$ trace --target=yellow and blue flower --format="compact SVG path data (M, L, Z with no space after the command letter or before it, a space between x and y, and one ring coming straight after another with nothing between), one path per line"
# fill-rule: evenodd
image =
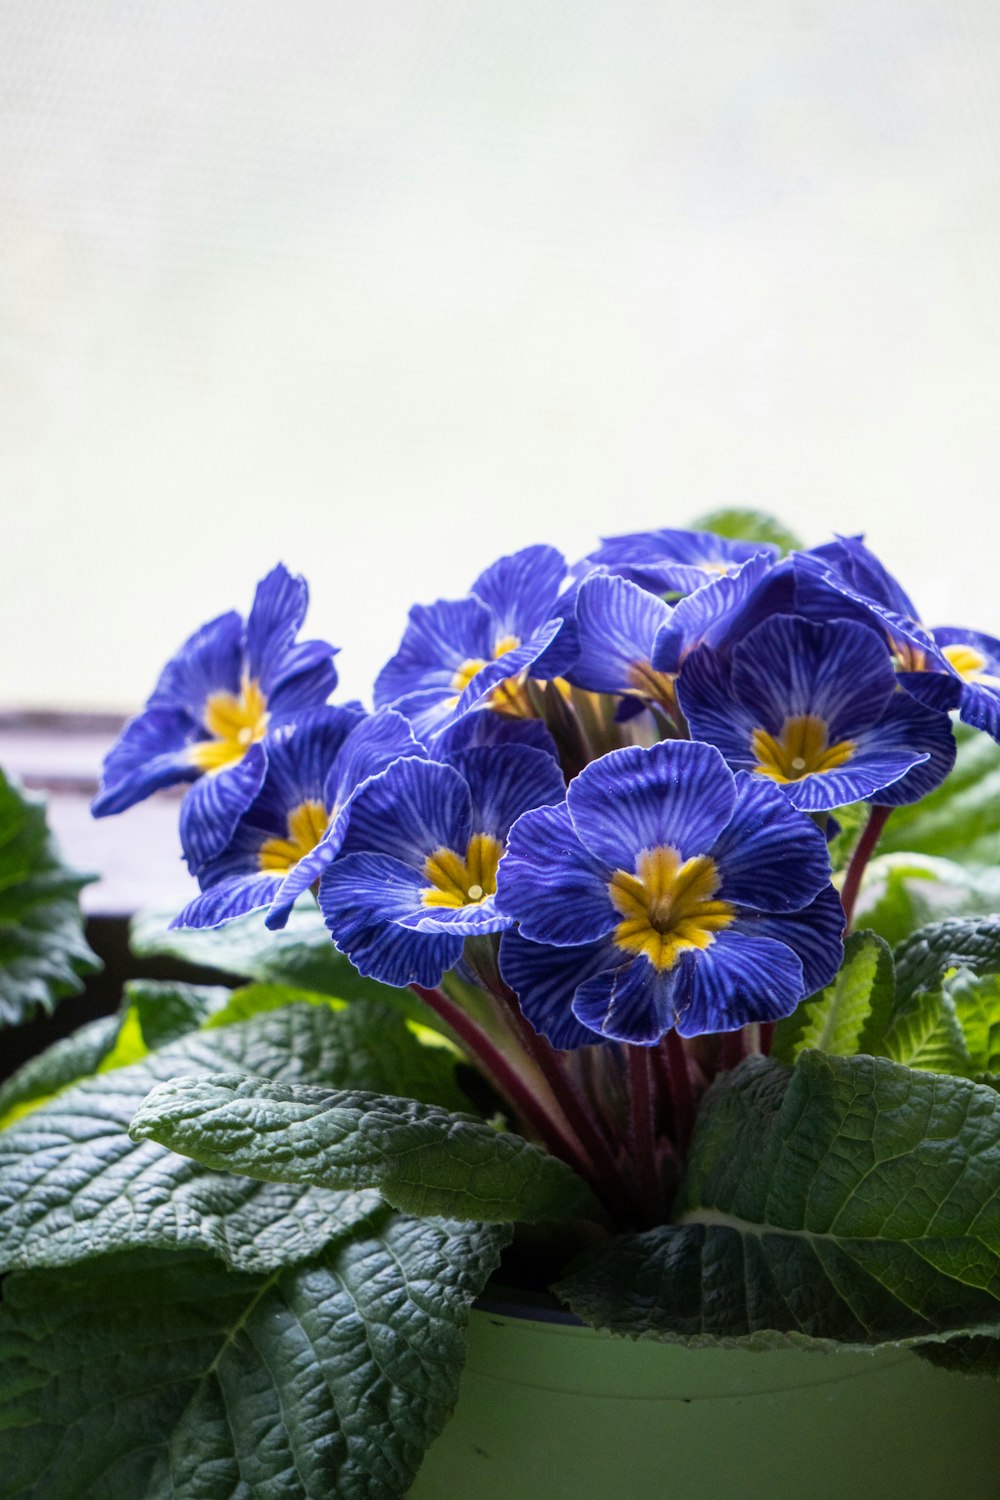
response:
M529 746L514 744L456 750L448 763L413 758L400 760L360 789L352 802L340 855L321 880L317 899L336 944L362 973L397 987L415 983L433 987L461 958L466 938L498 931L510 923L495 905L496 874L511 823L529 808L561 799L566 788L557 764L549 753Z
M101 786L92 808L95 817L121 812L160 788L189 780L195 783L182 804L180 832L193 870L221 852L238 820L260 790L267 764L262 742L270 729L301 709L325 703L336 684L335 649L325 642L296 640L309 603L306 581L279 565L259 583L246 623L235 610L222 615L195 631L164 668L143 712L129 723L105 759Z
M476 579L467 598L412 606L400 648L378 675L374 690L375 706L392 706L412 720L419 736L429 738L476 707L518 710L519 698L509 686L524 676L545 679L561 674L572 656L560 594L567 576L565 560L555 548L534 545L496 562Z
M778 547L758 541L738 541L707 532L665 528L604 538L600 546L584 560L588 565L627 579L653 594L688 594L719 577L731 574L753 557L763 557L769 564L778 558Z
M308 710L269 733L265 740L266 769L261 788L228 837L223 852L204 864L198 873L202 892L175 918L174 927L213 927L254 910L270 907L268 926L284 926L295 899L317 881L340 849L351 799L359 787L402 756L426 757L426 751L416 742L408 721L389 710L368 716L357 704Z
M940 784L954 763L955 745L948 716L918 703L899 688L883 636L866 624L844 619L821 623L780 614L760 624L735 647L730 658L703 646L686 659L678 680L678 697L693 737L719 747L731 767L773 782L798 808L817 812L864 799L891 806L916 801Z
M498 876L496 906L518 929L503 932L499 966L532 1026L560 1050L607 1039L653 1046L672 1027L684 1036L737 1029L753 1021L775 1021L832 978L842 958L843 911L832 887L825 838L769 781L731 772L718 751L707 744L673 741L614 751L585 768L570 784L564 801L527 812L513 826Z

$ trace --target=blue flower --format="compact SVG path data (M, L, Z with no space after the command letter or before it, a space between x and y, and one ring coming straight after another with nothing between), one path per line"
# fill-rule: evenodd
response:
M333 648L324 641L296 641L308 605L307 583L279 565L259 583L246 623L232 610L195 631L164 668L143 712L129 723L105 758L101 787L91 809L96 817L120 812L162 787L191 780L196 783L181 807L182 838L193 870L220 852L237 821L262 786L266 762L261 743L269 729L298 710L324 703L337 682Z
M955 761L955 744L947 716L921 705L899 690L883 637L867 626L848 619L822 624L780 614L758 626L735 647L730 660L704 647L687 658L678 681L678 696L693 737L719 747L730 766L773 781L795 805L809 811L825 810L867 798L886 806L915 801L940 784Z
M496 873L511 823L527 809L562 798L565 787L557 763L546 752L518 744L499 749L477 747L454 753L451 764L419 759L400 760L359 790L353 801L341 853L320 881L319 904L335 942L361 972L391 985L435 985L461 958L466 937L495 932L509 924L494 904Z
M427 754L416 742L408 721L389 710L369 717L358 705L308 710L270 733L265 739L266 771L260 791L235 826L221 854L204 864L198 874L203 893L189 904L171 925L179 927L213 927L253 910L271 906L267 925L283 927L296 897L316 882L339 850L351 801L357 788L401 756Z
M660 529L602 539L601 546L588 556L586 563L625 578L654 594L689 593L718 577L731 573L752 557L762 556L770 563L778 558L778 548L768 543L731 540L709 532Z
M730 771L718 751L705 744L675 741L615 751L590 764L571 782L564 802L527 812L513 827L498 875L496 906L520 928L502 934L500 968L531 1024L557 1048L571 1048L603 1039L653 1045L672 1027L684 1036L736 1029L752 1021L771 1021L790 1013L801 999L830 981L842 958L843 911L831 885L825 839L811 820L791 806L771 782Z
M517 690L520 677L547 678L560 675L571 657L559 596L568 572L562 555L552 547L532 546L496 562L476 579L467 598L413 606L398 653L381 670L374 688L375 706L392 706L412 720L419 736L430 737L475 708L486 704L502 712L525 713L523 698Z

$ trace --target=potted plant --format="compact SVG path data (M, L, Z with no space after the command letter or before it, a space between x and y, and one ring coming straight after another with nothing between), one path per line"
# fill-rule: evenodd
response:
M137 921L134 946L218 970L219 985L132 983L115 1023L57 1044L0 1089L0 1255L2 1259L0 1468L10 1497L543 1496L663 1495L769 1495L993 1496L1000 1440L1000 918L995 866L1000 844L1000 641L963 628L932 629L859 537L804 550L767 518L731 512L698 527L614 537L573 568L551 547L531 546L484 571L464 599L413 607L399 650L376 679L373 710L328 702L337 682L332 647L300 638L307 588L281 566L260 583L247 619L226 613L189 637L107 757L95 814L119 813L161 786L187 781L179 835L199 892L180 913Z

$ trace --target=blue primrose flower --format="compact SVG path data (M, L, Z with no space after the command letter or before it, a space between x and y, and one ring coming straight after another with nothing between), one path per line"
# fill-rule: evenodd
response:
M752 557L763 556L769 564L778 558L778 548L766 542L732 540L710 532L667 529L660 529L603 538L600 546L584 560L589 564L626 579L655 594L688 594L719 577L733 572Z
M808 811L827 810L866 798L887 807L917 801L940 784L955 762L955 744L948 716L922 705L900 690L883 638L867 625L846 619L822 624L783 614L763 622L735 647L730 659L703 647L686 658L676 690L693 737L719 747L731 767L774 782L796 806Z
M654 1046L671 1027L686 1037L779 1019L832 978L842 959L843 910L831 884L825 838L813 822L789 803L773 783L742 773L734 776L717 750L705 744L675 741L617 750L592 763L571 782L564 802L529 811L514 824L498 877L496 908L520 927L501 936L500 968L530 1023L558 1049L572 1048L604 1039Z
M361 973L399 987L414 983L432 987L460 960L466 937L495 932L510 924L495 905L496 874L511 823L528 809L563 798L565 787L559 767L548 752L515 743L504 747L476 747L454 753L450 764L413 758L400 760L359 790L351 807L340 855L321 880L317 899L335 942Z
M374 687L375 706L392 706L412 720L418 735L426 739L484 703L501 712L523 713L516 680L523 675L544 679L560 675L571 658L572 648L560 604L560 593L567 575L565 560L555 548L534 545L495 563L476 578L467 598L413 606L399 650L381 670Z
M129 722L105 758L101 786L91 811L98 817L121 812L160 788L185 781L195 781L181 808L181 837L193 870L221 851L237 821L261 788L267 760L261 743L269 729L298 710L324 703L336 685L335 649L323 641L297 641L309 601L306 581L279 564L258 584L247 622L231 610L196 630L164 668L143 712Z
M192 900L171 925L175 927L214 927L249 912L270 906L268 926L284 926L296 898L318 879L339 850L351 802L358 788L402 756L426 756L416 741L408 721L390 710L369 716L357 705L325 707L308 711L270 733L263 743L266 754L266 772L258 794L238 821L221 854L205 863L198 872L203 894Z

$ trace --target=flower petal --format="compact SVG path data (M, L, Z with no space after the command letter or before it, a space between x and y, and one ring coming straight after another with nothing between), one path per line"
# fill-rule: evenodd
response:
M361 974L401 988L414 982L431 988L439 983L444 974L459 961L464 943L459 936L420 933L399 926L396 919L420 909L420 892L423 882L418 873L396 860L379 855L357 854L336 863L324 876L319 889L319 906L336 942Z
M394 705L402 697L436 690L444 700L458 691L452 679L468 660L488 661L492 658L494 645L494 623L489 609L477 598L440 600L429 606L414 605L409 612L408 623L398 651L382 669L374 685L375 707Z
M710 852L722 878L717 898L768 912L797 911L809 905L830 881L830 865L825 836L808 817L789 804L782 791L773 783L740 771L736 777L737 802L733 817Z
M613 751L588 765L569 785L567 803L577 836L589 852L611 868L633 869L638 851L665 845L675 848L684 860L708 849L729 821L735 804L735 789L732 775L718 750L708 745L692 742L662 742L647 749L635 746Z
M267 906L280 886L282 876L257 873L229 879L213 886L191 901L170 924L170 928L210 928L217 927L235 918Z
M196 875L206 862L222 853L239 821L259 792L265 776L267 760L262 741L250 746L240 763L216 773L202 776L187 793L181 806L179 825L182 846L189 867Z
M745 933L772 939L783 944L797 955L803 967L804 995L810 996L826 986L838 972L843 959L844 912L839 893L829 884L810 906L796 912L778 915L750 912L741 913L740 930Z
M585 581L577 594L576 621L579 656L570 674L575 685L596 692L621 693L635 691L634 669L637 664L648 666L652 662L654 642L661 627L670 627L673 610L659 598L622 578L597 574Z
M696 955L688 1000L677 1020L676 1029L682 1037L736 1030L751 1022L770 1022L789 1015L806 993L802 962L789 946L737 924L716 934L713 944Z
M185 709L148 709L128 723L104 760L100 789L91 806L93 816L100 817L118 813L135 804L159 788L194 779L200 774L191 761L188 751L190 743L197 737L195 725Z
M470 794L465 780L451 767L425 760L408 758L395 761L386 771L366 782L353 798L347 815L348 827L342 846L343 854L367 852L387 855L421 871L426 857L442 846L464 852L472 832Z
M753 717L733 692L731 664L709 646L702 646L691 652L684 661L677 682L677 697L694 739L716 746L732 769L752 770L757 764L752 748L752 737L755 726Z
M513 744L509 747L472 749L452 756L451 765L465 778L471 795L473 833L488 833L503 845L513 822L529 809L562 802L565 795L565 783L559 766L544 752Z
M631 959L615 968L600 973L577 988L572 1008L577 1019L604 1038L644 1046L654 1046L674 1024L677 1012L686 1006L692 980L693 954L684 954L672 969L659 972L645 957Z
M497 637L515 636L522 640L532 635L555 613L554 604L567 573L567 565L561 553L550 545L533 545L500 559L482 572L472 585L470 592L484 603L492 613Z
M438 907L424 908L419 912L398 919L401 925L413 930L426 933L439 933L463 936L476 936L501 931L512 925L512 920L497 910L494 896L490 895L479 902L456 908Z
M609 870L595 859L579 842L565 803L538 808L523 815L511 828L507 849L497 871L497 908L518 921L523 935L535 941L558 946L574 946L607 936L621 920L608 895Z
M337 706L326 706L301 712L294 721L281 725L266 736L263 742L267 758L267 772L260 792L246 815L253 824L283 836L286 830L288 813L306 800L326 804L325 791L330 772L349 736L367 719L362 710Z
M147 704L148 708L183 710L199 725L203 723L206 701L210 695L218 692L239 693L243 663L243 623L238 613L230 611L205 624L190 636L163 669Z
M406 757L426 759L428 754L415 738L411 724L404 716L393 710L383 709L355 721L336 758L330 764L324 787L324 797L329 807L343 806L347 799L363 782L387 769L395 760Z
M718 647L724 642L773 565L773 558L768 553L756 553L729 573L712 579L678 602L673 613L670 632L662 632L655 645L652 661L655 670L673 672L678 670L683 655L702 643Z
M545 1037L556 1049L565 1050L599 1043L605 1040L576 1019L572 1010L573 997L578 987L598 973L616 964L619 953L611 943L599 942L572 948L554 947L529 941L515 931L507 931L501 937L499 959L501 975L518 997L521 1011L536 1032Z

